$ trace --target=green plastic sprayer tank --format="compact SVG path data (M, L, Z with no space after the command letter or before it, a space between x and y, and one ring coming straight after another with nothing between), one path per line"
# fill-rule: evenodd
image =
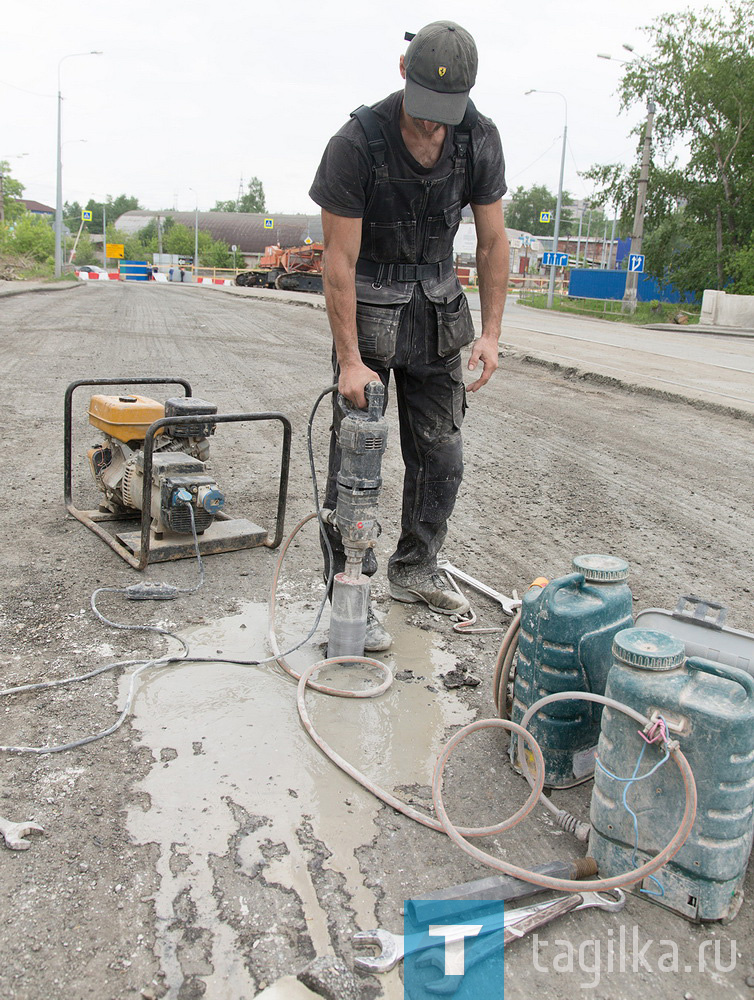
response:
M629 568L625 560L609 555L589 554L573 559L573 573L550 582L544 588L533 587L523 596L511 718L518 724L530 705L546 695L569 690L603 693L612 658L612 642L616 633L632 624L632 596L627 583ZM601 706L591 703L569 700L548 705L532 718L529 729L542 749L546 766L545 785L552 788L567 788L587 780L593 772L595 752L600 730ZM516 764L517 740L511 740L510 759Z
M606 696L637 710L652 720L664 718L670 740L677 740L694 773L698 798L696 818L688 840L674 857L653 876L632 888L642 896L696 921L732 918L738 909L754 831L754 679L747 671L700 658L685 659L683 642L661 631L631 628L617 634L614 644L614 663L608 677ZM660 742L648 745L638 733L639 725L625 715L606 706L603 715L591 809L590 855L596 859L601 877L611 877L644 863L666 846L679 827L685 804L682 776L670 758L645 780L631 782L625 794L625 802L638 818L638 846L633 818L623 804L625 784L604 772L602 767L621 779L633 777L643 747L644 753L637 775L645 774L665 756Z

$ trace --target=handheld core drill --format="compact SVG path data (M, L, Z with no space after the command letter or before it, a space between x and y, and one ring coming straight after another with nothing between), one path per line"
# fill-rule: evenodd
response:
M337 401L344 413L339 432L339 440L342 456L337 480L338 496L335 512L330 519L341 535L346 559L344 572L334 575L328 657L363 656L370 591L369 578L362 573L363 559L367 549L372 546L379 533L377 514L381 483L381 460L387 444L388 423L383 415L385 388L380 381L373 381L365 387L367 410L354 409L340 394Z

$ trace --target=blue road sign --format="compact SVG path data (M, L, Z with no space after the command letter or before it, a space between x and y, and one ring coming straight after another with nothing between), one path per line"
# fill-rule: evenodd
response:
M542 262L544 266L553 266L563 267L568 266L569 260L569 256L567 253L557 252L544 252Z
M550 223L552 220L552 213L548 211L541 211L539 219L541 223Z
M644 271L645 255L639 254L630 254L629 259L628 270L631 272L640 273Z

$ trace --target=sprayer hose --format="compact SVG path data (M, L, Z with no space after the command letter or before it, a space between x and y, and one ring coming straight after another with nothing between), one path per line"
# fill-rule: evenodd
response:
M378 697L390 687L393 677L389 667L380 661L365 657L339 657L318 661L299 674L289 665L281 654L275 631L275 618L278 583L285 555L294 538L306 523L318 515L310 514L297 524L281 549L273 575L269 606L268 638L275 658L285 672L298 681L297 705L302 724L313 741L332 762L376 797L402 814L428 828L445 833L466 853L489 867L527 882L553 890L572 892L603 890L631 885L654 873L678 852L690 834L696 814L696 786L688 761L677 747L671 747L670 753L681 774L685 792L685 810L677 831L666 847L644 865L613 878L584 881L555 878L521 868L503 861L469 843L467 838L493 835L511 829L530 813L540 798L551 811L555 809L543 794L545 767L541 748L525 727L540 708L552 701L582 699L607 704L645 726L652 724L649 719L627 706L601 696L583 692L563 692L543 698L530 707L520 726L505 718L480 720L462 728L446 744L435 765L432 787L433 803L438 820L415 809L375 783L334 750L317 732L310 718L306 703L306 688L337 697L360 698ZM500 823L485 827L456 827L450 819L444 805L442 789L445 768L452 751L470 735L483 729L506 729L518 738L520 755L524 742L528 743L533 755L534 775L526 768L525 773L532 789L530 796L516 813ZM358 691L338 688L314 682L312 676L325 667L341 663L358 664L382 670L386 677L381 684ZM515 649L520 621L518 613L505 636L495 666L498 709L505 708L504 677L506 685Z

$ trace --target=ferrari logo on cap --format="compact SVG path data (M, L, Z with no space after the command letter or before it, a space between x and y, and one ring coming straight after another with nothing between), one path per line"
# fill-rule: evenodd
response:
M442 77L446 74L447 70L447 68L443 66L439 66L441 67L438 67L438 73L440 77Z

